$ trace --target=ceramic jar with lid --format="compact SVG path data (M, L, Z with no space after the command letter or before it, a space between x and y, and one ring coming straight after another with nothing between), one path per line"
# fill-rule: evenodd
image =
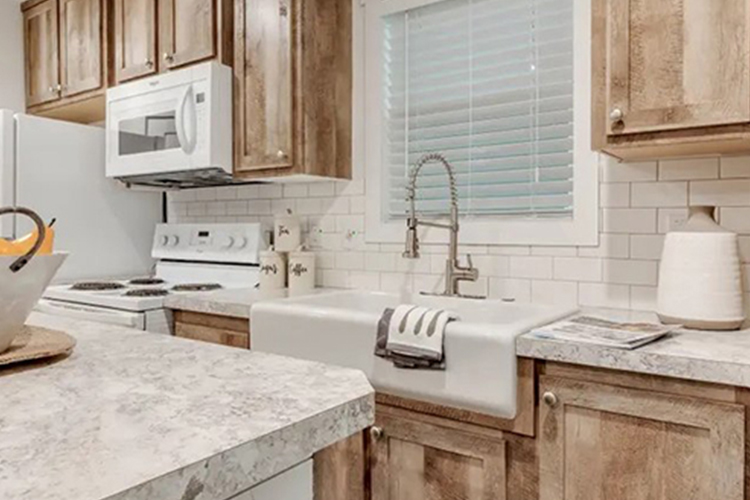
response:
M688 220L681 230L666 234L659 272L659 282L657 302L657 312L661 321L667 324L681 324L689 328L712 330L730 330L739 328L745 320L743 297L742 272L737 235L721 227L714 218L715 207L691 207Z

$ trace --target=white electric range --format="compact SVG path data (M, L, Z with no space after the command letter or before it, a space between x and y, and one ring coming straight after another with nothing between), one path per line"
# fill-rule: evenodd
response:
M243 223L239 224L160 224L156 228L151 255L157 260L154 276L118 280L97 280L49 287L36 308L40 312L123 326L160 333L172 333L173 325L170 311L164 307L164 298L171 294L198 293L225 288L250 288L257 285L259 276L259 252L267 246L260 224Z

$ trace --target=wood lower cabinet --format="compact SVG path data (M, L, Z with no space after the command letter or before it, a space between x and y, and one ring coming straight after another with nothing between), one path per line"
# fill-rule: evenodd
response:
M745 461L745 408L741 405L550 376L541 376L539 383L540 402L538 442L540 500L703 500L707 499L740 500L744 499Z
M696 0L593 0L592 49L593 84L593 146L620 158L629 159L715 154L750 151L750 0L701 1Z
M29 107L45 103L59 99L60 83L59 67L58 4L57 0L47 0L29 7L23 11L25 55L26 102Z
M157 0L113 0L114 20L114 66L115 80L119 83L153 74L158 71L157 60L157 39L156 35L157 5Z
M251 345L249 319L230 317L186 311L174 311L175 336L234 347L249 349Z
M459 429L425 422L406 413L398 416L380 407L376 417L376 428L371 444L371 500L505 500L507 491L506 460L506 442L501 436L479 431L469 426Z
M235 83L235 175L244 179L285 177L293 175L351 179L352 79L352 3L347 0L237 0L235 4L235 32L234 59Z

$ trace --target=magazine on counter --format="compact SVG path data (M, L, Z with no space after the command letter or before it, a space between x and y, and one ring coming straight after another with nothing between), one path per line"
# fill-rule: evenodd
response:
M532 335L538 338L560 340L598 345L615 348L631 350L654 341L681 327L680 325L664 325L652 323L626 323L610 321L590 316L581 316L561 321L533 330Z

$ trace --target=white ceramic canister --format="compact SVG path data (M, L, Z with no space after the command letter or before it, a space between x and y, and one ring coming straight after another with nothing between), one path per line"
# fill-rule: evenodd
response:
M276 251L285 252L290 252L295 251L300 247L301 241L301 223L298 217L292 215L276 216L274 223L274 247Z
M264 251L260 253L260 277L259 281L261 290L273 290L284 289L286 286L286 256L282 253L274 251Z
M316 256L314 252L296 251L289 254L288 266L289 288L291 292L301 292L315 289Z
M739 328L745 319L742 284L741 264L737 235L719 226L714 219L715 207L692 207L685 228L666 234L659 272L659 283L657 301L657 312L662 322L669 324L682 324L687 327L710 330L730 330Z

